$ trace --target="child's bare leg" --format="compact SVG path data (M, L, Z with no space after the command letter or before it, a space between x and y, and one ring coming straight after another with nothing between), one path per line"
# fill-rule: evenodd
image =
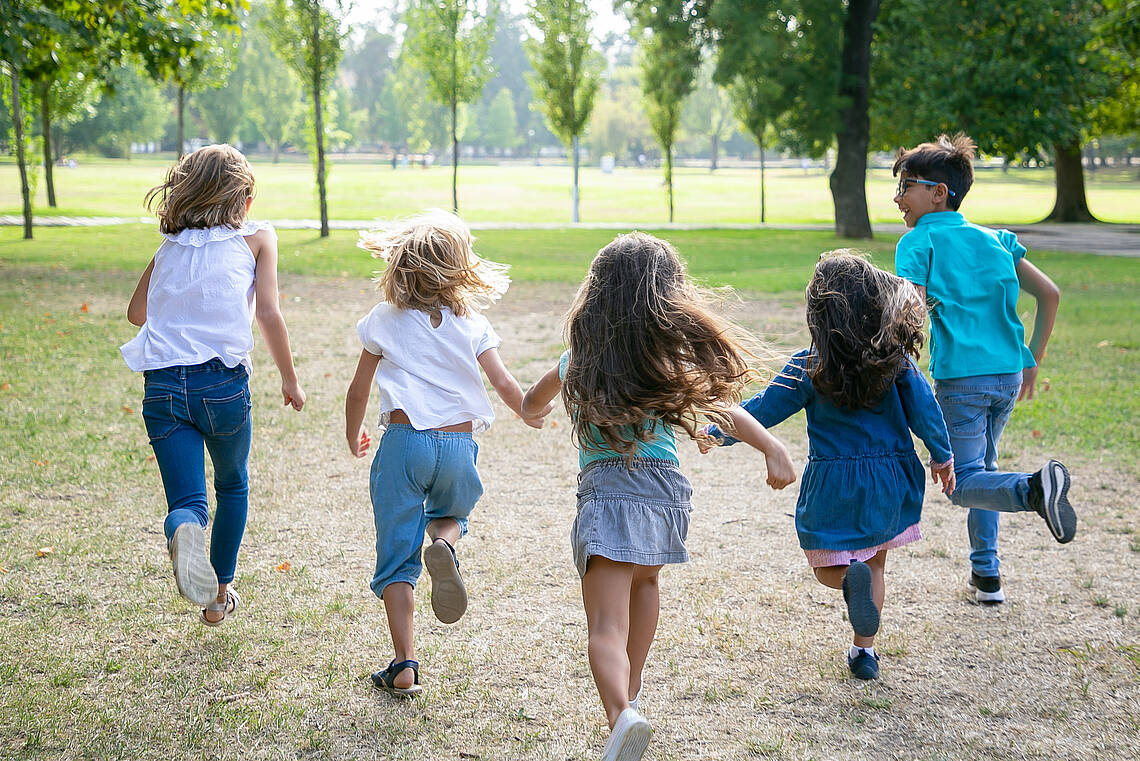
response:
M202 614L208 621L217 623L222 620L226 614L224 609L216 611L205 609ZM218 594L216 598L216 602L225 605L227 602L226 592L227 594L228 584L223 584L219 583L218 588Z
M395 582L386 586L382 593L388 624L393 643L396 663L415 658L413 635L414 629L414 590L410 584L403 582ZM407 668L394 677L393 684L398 688L408 688L413 686L415 675L411 668Z
M437 538L441 538L448 542L453 547L460 538L461 532L459 523L454 518L438 518L432 520L427 524L426 531L430 540L434 542Z
M661 566L636 566L632 582L629 601L629 630L626 650L629 662L630 675L628 693L630 699L636 696L642 685L642 673L648 653L654 639L659 617L659 595L658 576Z
M635 571L638 567L632 564L616 562L600 556L594 556L589 559L586 575L582 578L582 593L588 628L588 652L591 669L611 729L624 709L629 708L630 662L627 647L630 637L630 620L631 590Z
M872 598L877 608L882 611L885 600L885 563L887 551L883 550L865 562L871 571L872 583ZM826 586L836 589L842 589L843 580L849 566L825 566L812 569L818 581ZM855 634L852 641L857 647L869 648L873 646L874 637L864 637Z

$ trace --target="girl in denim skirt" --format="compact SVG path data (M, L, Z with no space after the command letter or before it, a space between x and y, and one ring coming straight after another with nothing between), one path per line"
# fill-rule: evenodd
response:
M912 285L845 250L823 255L806 290L807 321L813 345L795 355L772 384L742 406L763 425L773 427L803 408L806 412L810 457L802 479L795 517L800 544L819 583L842 590L855 636L847 657L850 672L859 679L878 678L878 657L873 648L885 595L884 572L887 551L921 539L919 521L924 493L924 473L911 438L912 429L931 453L930 473L948 495L954 488L955 480L948 433L931 387L910 359L921 348L924 307ZM728 445L736 442L712 425L707 433Z
M212 145L185 156L147 196L148 207L157 203L160 229L165 239L140 278L127 310L127 319L141 331L120 350L130 370L144 373L143 417L160 471L168 505L164 528L179 593L203 608L200 619L215 627L240 606L240 598L231 585L246 522L248 503L248 461L251 439L249 376L253 343L251 320L256 316L262 336L281 376L283 403L301 411L306 399L294 368L287 329L279 308L276 235L269 224L246 221L255 188L252 169L242 154L228 145ZM204 529L208 522L203 448L210 451L217 505L208 556Z
M410 219L386 231L362 234L359 245L387 263L377 283L385 299L356 324L363 349L346 397L346 435L350 451L358 458L366 457L371 441L363 422L373 380L380 394L380 425L386 427L371 466L370 491L374 514L377 560L370 587L383 601L395 653L389 667L372 675L374 686L400 698L413 697L421 688L413 638L414 587L425 565L432 580L432 610L443 623L455 623L467 609L467 594L453 546L466 531L468 516L484 490L475 464L478 448L472 434L488 429L494 417L480 371L485 374L504 403L520 416L523 391L498 354L499 338L482 311L498 300L510 285L505 266L481 259L473 252L470 230L456 215L436 210ZM523 417L528 425L541 429L548 408ZM423 548L425 532L431 542Z
M656 631L659 611L658 576L663 564L686 562L691 486L679 468L673 427L680 426L691 438L701 438L699 417L707 417L733 428L736 435L766 454L769 485L781 489L796 478L785 447L735 404L746 381L753 376L734 327L710 314L676 251L666 242L641 232L620 236L597 254L570 310L566 328L569 351L525 394L523 416L540 414L559 392L571 418L580 461L577 516L570 536L587 619L589 662L611 730L601 758L607 761L640 759L649 741L652 727L639 711L643 668Z

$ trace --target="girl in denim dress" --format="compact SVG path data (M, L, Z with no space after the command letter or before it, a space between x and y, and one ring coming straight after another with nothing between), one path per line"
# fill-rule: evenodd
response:
M498 354L499 337L482 311L497 301L510 285L505 266L477 257L468 227L456 215L435 210L406 220L384 231L362 234L359 245L387 263L377 283L385 298L356 324L363 350L346 396L346 436L350 452L360 459L367 455L371 442L364 421L372 384L378 389L383 433L371 466L370 490L376 533L376 564L370 587L383 600L395 654L388 667L371 675L374 686L398 698L410 698L422 690L414 643L414 587L425 565L432 582L431 605L438 620L453 624L466 612L468 600L454 546L467 529L468 517L484 490L476 465L478 447L472 435L487 429L495 418L483 382L484 373L504 403L520 414L523 391ZM530 426L541 429L548 406L523 420Z
M127 319L141 331L120 350L130 370L144 373L143 417L160 472L168 505L164 528L179 593L203 609L199 620L215 627L240 606L240 598L231 585L247 518L249 481L247 467L251 438L249 378L253 340L250 324L255 315L262 335L281 377L283 403L301 411L306 398L295 372L286 326L279 308L276 235L269 224L246 221L255 188L252 169L242 154L228 145L213 145L184 156L163 182L146 195L149 207L157 203L160 229L165 239L140 278L127 310ZM205 530L208 520L203 448L211 454L217 505L207 558Z
M580 466L577 515L570 537L580 579L588 629L590 666L611 730L602 755L603 761L640 759L649 741L652 727L639 711L643 668L656 631L659 611L658 576L664 564L686 562L691 486L679 469L674 432L677 425L694 438L701 437L699 415L733 427L735 434L766 454L769 484L778 490L795 480L794 469L783 445L735 404L746 381L752 377L734 327L710 315L672 245L643 233L621 235L597 254L570 310L566 328L569 350L525 395L522 414L539 414L559 392L572 421Z
M924 307L912 285L845 250L821 256L806 292L807 321L813 345L793 356L776 380L742 406L763 425L771 428L802 409L806 411L810 458L803 474L795 519L800 544L820 584L843 590L854 635L848 658L849 670L860 679L878 678L878 657L873 647L885 595L884 572L887 551L920 540L919 522L924 492L924 473L911 438L912 429L931 453L930 473L948 495L956 484L948 433L931 387L910 359L921 348ZM737 441L711 425L707 433L729 445Z

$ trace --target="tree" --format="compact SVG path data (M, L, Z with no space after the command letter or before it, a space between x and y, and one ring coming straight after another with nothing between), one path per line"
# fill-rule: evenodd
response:
M498 8L494 1L481 6L476 0L414 0L407 13L407 35L406 42L412 63L427 74L429 93L432 99L449 108L451 132L453 211L458 212L457 180L459 159L460 120L459 106L477 100L492 70L488 52L493 35Z
M320 236L326 238L329 234L324 146L324 127L322 115L322 98L333 81L342 55L345 33L343 26L344 9L341 0L274 0L272 19L265 19L263 26L277 55L289 65L306 84L311 99L317 187L319 196Z
M684 14L669 15L659 10L653 26L642 31L641 43L642 59L642 88L645 98L646 111L653 131L662 147L665 164L665 182L670 223L674 221L673 149L684 101L693 88L696 73L700 64L701 47L699 39L691 35L690 20Z
M364 31L363 38L346 52L341 68L346 75L351 88L353 109L365 112L365 123L361 137L367 142L375 144L383 142L385 118L389 104L385 103L384 94L395 71L394 54L396 50L395 37L375 26L369 26Z
M1089 221L1093 218L1087 206L1080 147L1093 127L1097 107L1111 100L1114 90L1103 45L1098 41L1098 20L1103 18L1101 7L1090 0L1027 0L1011 5L974 0L959 0L953 14L927 0L894 0L889 3L882 23L893 32L876 51L876 86L877 142L884 146L928 140L940 132L967 131L983 151L1007 157L1053 155L1056 178L1056 200L1048 218L1057 221ZM971 83L969 87L945 88L948 81ZM889 117L902 109L909 113L906 121Z
M715 63L711 56L706 56L701 65L696 86L686 102L682 115L682 124L687 131L708 137L710 144L710 171L717 171L720 142L730 136L733 130L734 108L733 100L728 91L715 82L712 77Z
M516 147L519 143L519 138L517 132L517 124L512 95L508 88L504 87L498 91L485 115L485 122L483 126L483 143L487 146L501 151Z
M274 52L265 29L269 16L269 8L260 4L252 7L250 21L244 37L247 41L245 66L248 72L248 85L243 96L245 112L271 150L273 163L278 163L282 143L289 137L289 128L295 121L301 97L301 87L296 74Z
M551 131L561 139L571 152L573 172L572 197L572 222L579 222L579 139L589 119L602 70L602 61L590 44L590 25L594 15L586 0L532 0L528 9L530 21L542 34L542 40L528 40L524 46L534 71L528 79Z
M133 62L125 61L124 65L107 74L107 91L91 114L80 120L63 132L68 141L89 146L97 146L105 155L128 156L131 143L156 141L170 117L170 102L164 97L156 83Z

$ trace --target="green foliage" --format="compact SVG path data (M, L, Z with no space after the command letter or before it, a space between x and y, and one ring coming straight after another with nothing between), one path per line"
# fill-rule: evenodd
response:
M706 137L713 146L718 146L720 142L730 137L735 128L733 99L728 91L713 80L712 75L716 65L711 57L706 55L699 69L697 82L694 89L684 104L681 119L682 126L689 133Z
M363 37L348 49L341 67L352 78L352 109L364 112L359 138L364 142L376 144L392 139L387 126L386 113L393 104L384 97L389 92L395 70L395 60L396 42L393 36L375 26L369 26L364 29Z
M516 147L520 142L517 130L516 116L511 93L505 86L498 91L484 115L482 123L482 141L484 145L501 150Z
M153 81L143 74L136 66L127 65L110 74L105 82L109 92L101 98L91 113L64 130L62 134L68 142L84 145L96 146L106 155L122 157L129 156L130 143L157 141L160 137L169 114L169 104Z
M301 86L295 71L281 60L274 51L265 27L270 20L270 11L267 5L257 4L252 7L248 27L244 36L246 43L243 49L243 66L249 73L243 99L246 114L270 148L276 163L283 142L290 138L290 127L295 123L300 105Z
M548 126L568 147L575 137L581 136L590 118L599 84L604 61L590 43L591 23L595 15L586 0L532 0L528 8L530 23L541 32L543 38L528 40L524 46L534 72L527 78Z
M1103 0L1104 13L1098 24L1096 44L1103 57L1109 78L1117 83L1116 95L1099 103L1094 117L1099 134L1134 134L1140 130L1140 0Z
M470 103L478 98L491 71L488 53L494 32L497 7L494 3L481 9L474 0L417 0L409 7L406 18L408 30L406 42L411 61L427 74L428 92L435 102L455 108L459 103Z
M258 19L276 55L294 71L309 92L326 93L335 77L343 52L344 41L347 34L343 24L344 10L341 0L272 0L271 11Z

